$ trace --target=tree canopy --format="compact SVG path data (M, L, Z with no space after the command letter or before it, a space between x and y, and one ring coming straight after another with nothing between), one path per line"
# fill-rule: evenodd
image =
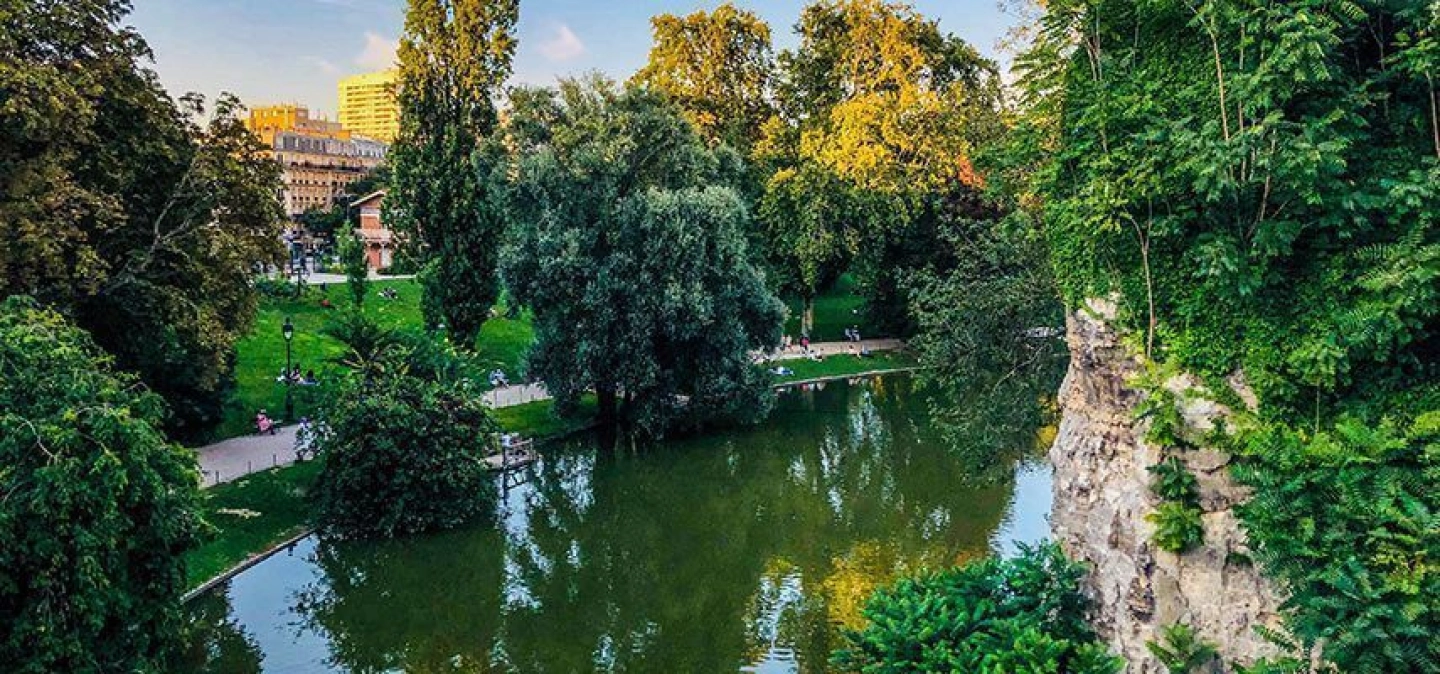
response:
M202 526L199 514L199 477L193 453L168 442L161 430L165 412L161 399L143 389L133 376L119 373L86 334L54 311L41 309L29 298L11 297L0 304L0 428L0 493L5 494L0 513L0 645L0 669L17 674L135 672L162 672L180 634L179 598L186 582L181 554L197 543Z
M932 219L935 205L984 187L974 163L978 148L998 139L1002 130L998 68L960 39L941 33L937 25L903 4L871 0L823 0L806 6L796 27L801 45L779 55L776 91L779 114L767 122L753 153L757 164L770 170L760 210L768 256L792 290L807 299L817 293L833 276L820 270L848 267L856 261L873 321L890 331L908 332L906 275L932 263L923 253L944 248Z
M559 90L517 91L510 131L519 157L515 190L516 232L505 253L505 279L517 300L534 310L536 338L528 367L562 406L573 405L586 389L597 392L603 417L613 419L618 412L645 432L659 433L687 412L718 418L766 403L765 379L751 361L750 350L777 344L783 308L749 258L745 237L748 213L732 185L738 178L738 161L730 152L710 150L676 109L657 93L595 79L562 82Z
M257 302L249 281L257 264L279 260L279 166L240 122L241 104L231 96L221 96L208 111L198 97L187 97L177 105L142 64L151 54L139 35L120 24L130 5L120 0L79 0L75 2L6 2L0 32L0 86L6 93L6 114L0 117L0 234L7 243L0 252L0 294L28 294L64 310L115 356L120 367L133 370L169 403L168 428L185 436L198 436L218 421L231 381L230 350L253 321Z
M388 538L457 526L491 510L495 487L482 459L495 444L498 430L484 401L477 370L467 355L427 334L397 334L381 328L357 312L348 314L332 334L346 340L350 351L344 361L351 367L319 410L313 446L324 466L312 493L318 523L329 532L350 538Z
M757 138L765 121L773 114L769 97L774 70L770 27L756 15L727 3L710 12L699 11L683 17L669 14L658 15L652 19L654 42L647 64L634 76L632 82L666 92L683 110L702 136L710 142L724 142L736 148L749 148Z

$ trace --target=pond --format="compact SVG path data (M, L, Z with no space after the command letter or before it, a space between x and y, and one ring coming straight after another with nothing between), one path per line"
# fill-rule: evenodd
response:
M941 440L908 376L847 381L783 393L769 421L755 427L615 453L597 451L593 439L582 436L546 447L546 458L504 489L496 524L382 544L335 543L311 536L188 605L198 633L192 652L195 671L235 674L254 672L823 672L844 628L860 627L862 604L875 587L911 571L941 568L1046 537L1051 478L1042 465L1017 465L1012 478L988 487L966 487L965 469Z

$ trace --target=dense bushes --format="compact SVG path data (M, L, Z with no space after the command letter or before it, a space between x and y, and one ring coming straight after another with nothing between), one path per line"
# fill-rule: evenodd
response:
M324 527L348 537L388 537L456 526L491 509L494 485L481 461L497 430L466 360L448 346L423 337L376 336L376 329L350 331L367 336L364 344L353 344L348 362L354 369L333 399L323 406L314 445L325 464L315 486L316 517Z
M1085 619L1087 602L1077 587L1085 568L1066 559L1056 545L1027 549L1014 559L989 559L940 573L903 580L876 593L863 612L869 624L864 630L845 634L847 645L834 653L833 662L842 671L871 673L934 672L963 672L981 674L1110 674L1119 671L1121 663L1096 642Z
M1440 672L1440 548L1440 427L1440 413L1431 413L1404 427L1388 422L1375 427L1344 419L1333 430L1314 433L1271 424L1243 433L1236 447L1249 458L1239 475L1256 489L1255 497L1241 509L1256 557L1290 595L1285 605L1293 611L1287 626L1306 647L1324 639L1324 653L1348 672Z
M165 412L160 398L141 389L133 376L116 373L87 336L54 312L38 309L28 299L10 298L0 305L0 442L0 646L0 670L19 674L59 672L91 673L163 671L164 657L178 635L179 596L186 580L180 555L195 543L200 530L198 476L193 453L167 442L160 429Z

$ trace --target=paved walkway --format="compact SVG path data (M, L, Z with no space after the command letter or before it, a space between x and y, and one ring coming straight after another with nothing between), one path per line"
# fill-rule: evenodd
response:
M198 449L200 467L203 474L203 485L208 486L229 482L259 471L292 464L296 460L294 451L296 426L278 428L275 435L251 435L230 439ZM550 399L542 384L516 385L490 391L484 397L486 404L493 408L509 407ZM903 342L895 339L863 340L859 343L841 342L818 343L810 345L811 352L829 356L849 353L852 348L867 349L872 352L896 350L903 346ZM756 355L756 361L796 360L811 357L802 348L796 346L777 353Z

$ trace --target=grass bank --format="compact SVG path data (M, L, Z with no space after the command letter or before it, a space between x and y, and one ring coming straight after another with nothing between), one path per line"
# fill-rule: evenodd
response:
M876 352L868 357L859 357L846 354L830 356L819 362L805 359L788 360L771 363L767 367L788 367L794 373L774 378L777 384L851 375L872 372L912 369L919 366L919 360L909 353L901 351Z

